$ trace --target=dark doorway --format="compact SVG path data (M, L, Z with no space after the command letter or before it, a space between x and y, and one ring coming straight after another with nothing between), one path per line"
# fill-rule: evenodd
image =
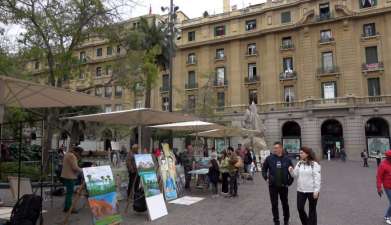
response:
M299 124L297 122L293 121L288 121L283 125L282 130L282 140L284 149L288 154L293 155L297 155L299 152L301 145L301 128Z
M105 129L102 133L102 138L104 142L104 150L107 151L108 151L109 147L111 150L111 142L113 138L113 135L111 130L109 129Z
M370 118L372 119L368 120L365 126L365 133L366 137L368 154L371 156L377 156L375 155L379 153L377 152L383 153L390 148L390 144L389 125L387 121L385 119L381 118Z
M339 158L340 156L341 149L344 148L343 137L343 129L341 124L338 120L330 119L332 120L327 120L323 123L321 127L322 147L323 151L323 155L327 158L327 154L328 150L330 150L331 156L331 158Z

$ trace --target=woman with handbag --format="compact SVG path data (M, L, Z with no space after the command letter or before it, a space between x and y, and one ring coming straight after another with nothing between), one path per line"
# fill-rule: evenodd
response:
M317 202L319 198L319 194L321 185L321 165L317 162L315 154L311 148L305 147L303 146L300 150L300 160L294 168L290 167L289 170L291 174L297 178L297 206L300 218L302 225L317 225L317 217L316 208ZM308 216L305 210L305 205L308 198L309 204L309 209Z

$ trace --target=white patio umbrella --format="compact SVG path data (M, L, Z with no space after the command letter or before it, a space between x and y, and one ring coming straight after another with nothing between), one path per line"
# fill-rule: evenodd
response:
M251 130L243 128L228 127L224 127L226 128L210 130L201 132L197 134L196 133L190 135L195 136L197 135L203 137L218 138L233 137L252 136L260 135L263 134L259 131L255 130Z
M137 126L139 130L139 146L141 149L141 127L159 124L173 123L176 122L192 121L196 119L195 117L188 115L179 113L159 111L147 108L139 108L141 109L136 109L120 111L107 113L103 113L69 117L63 119L80 120L90 122L97 122L111 124L124 125L133 126Z
M206 122L197 120L195 121L191 121L174 123L158 125L154 126L150 126L151 128L167 130L176 131L202 131L221 128L225 127L214 123Z

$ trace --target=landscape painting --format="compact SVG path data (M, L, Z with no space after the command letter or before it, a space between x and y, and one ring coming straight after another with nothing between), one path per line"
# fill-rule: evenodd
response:
M98 166L100 167L95 167L83 168L83 171L84 177L88 192L90 196L94 196L108 193L115 192L116 190L115 186L115 182L113 178L112 170L111 170L110 166Z
M140 175L143 184L145 195L146 198L154 196L160 194L160 190L159 185L157 178L157 176L155 172L145 172Z
M135 160L139 175L140 173L140 176L142 172L155 171L155 167L153 159L151 154L136 154L135 156Z

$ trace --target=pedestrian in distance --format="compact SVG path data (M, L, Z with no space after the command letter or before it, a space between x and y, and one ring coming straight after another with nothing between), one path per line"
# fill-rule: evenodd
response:
M366 150L364 149L361 153L361 157L363 160L363 167L369 167L368 164L368 154Z
M294 167L291 161L284 153L282 145L280 142L275 142L273 148L273 154L266 158L262 168L262 175L264 179L268 182L269 186L269 191L271 203L272 207L273 219L275 225L280 225L278 203L279 196L281 201L283 211L284 221L284 225L289 225L290 216L288 200L288 188L293 182L293 178L290 174L289 167Z
M224 150L222 154L222 157L220 166L220 170L222 177L222 184L221 195L224 196L228 196L229 188L229 169L228 171L229 163L229 158L228 154L226 150Z
M320 189L321 185L321 168L312 149L304 146L300 150L300 161L296 164L295 168L291 167L290 166L289 170L292 175L297 178L297 207L302 225L317 225L317 214L316 210L317 202L319 198ZM305 210L305 205L308 199L309 205L309 209L308 216Z
M377 166L378 168L381 162L382 156L382 155L380 151L377 151L376 153L376 157L375 155L376 159Z
M381 162L377 171L377 190L379 197L382 197L383 193L382 186L388 199L389 203L389 205L384 217L385 223L387 224L391 224L391 150L389 150L385 152L386 159Z
M217 154L212 154L214 155L211 155L210 165L208 173L208 177L210 182L212 184L212 188L213 196L211 197L218 197L218 183L220 174L219 167L217 159Z

